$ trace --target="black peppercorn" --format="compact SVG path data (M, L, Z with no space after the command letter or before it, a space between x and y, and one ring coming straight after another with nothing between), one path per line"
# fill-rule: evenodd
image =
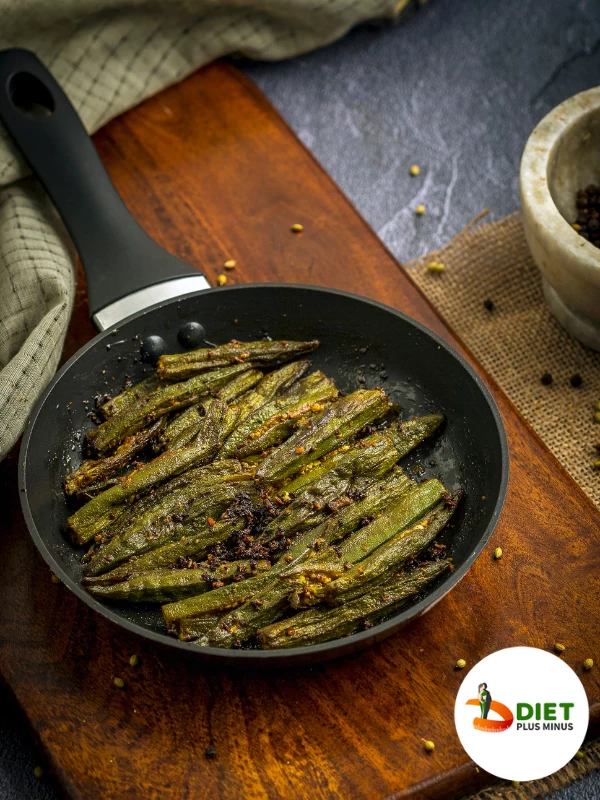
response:
M576 207L578 211L577 217L573 226L580 236L595 246L600 248L600 188L592 184L583 189L578 191L576 197Z
M582 385L583 381L582 377L578 374L573 374L570 379L570 383L573 388L578 388Z

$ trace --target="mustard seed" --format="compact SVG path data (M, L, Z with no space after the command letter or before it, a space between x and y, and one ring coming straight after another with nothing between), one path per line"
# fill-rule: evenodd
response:
M503 551L501 547L496 547L494 551L494 559L497 560L503 557Z
M435 744L433 741L429 740L422 739L423 744L424 748L426 751L431 752L435 749Z
M409 170L409 174L413 177L419 176L420 172L420 167L415 164L411 166Z
M291 226L291 231L295 233L301 233L303 230L303 225L299 223L296 223Z
M219 274L217 277L217 282L218 286L222 286L226 284L227 282L227 276L224 274Z
M584 670L588 671L592 669L594 662L592 658L588 658L584 660L583 665Z
M119 677L114 677L113 682L114 686L121 689L125 688L125 683L123 679Z
M442 262L433 261L428 264L427 269L431 272L436 273L440 273L445 270L445 266Z

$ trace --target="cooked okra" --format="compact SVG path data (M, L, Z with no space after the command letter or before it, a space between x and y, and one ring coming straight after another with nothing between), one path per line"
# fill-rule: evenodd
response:
M76 544L90 546L83 557L84 585L99 601L160 604L167 630L199 646L284 648L307 645L348 635L391 614L451 567L443 545L435 542L458 503L459 494L450 495L438 478L417 482L407 476L398 462L439 428L445 417L436 413L391 423L396 408L383 389L362 389L343 396L331 378L302 358L319 347L317 340L237 342L161 357L154 373L105 402L98 411L105 420L87 434L86 446L93 456L65 478L64 490L72 499L92 498L71 513L66 525ZM417 564L427 551L434 562Z

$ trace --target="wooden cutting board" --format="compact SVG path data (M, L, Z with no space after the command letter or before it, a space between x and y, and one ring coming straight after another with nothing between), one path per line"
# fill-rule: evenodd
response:
M459 656L471 665L494 650L516 644L550 649L557 639L568 646L563 658L581 675L591 703L592 731L600 721L599 669L584 673L580 665L585 657L597 657L600 610L600 515L490 380L510 441L511 479L505 511L488 547L463 582L422 620L360 655L316 667L263 673L218 669L145 642L112 626L55 583L32 545L20 511L16 480L17 450L1 467L3 523L0 569L0 669L26 713L66 791L75 799L253 798L454 798L491 780L466 757L453 727L453 700L465 673L452 669ZM260 93L245 77L228 65L215 64L109 124L94 139L125 202L150 233L169 250L196 265L213 281L227 258L237 259L233 281L293 281L341 288L381 300L414 317L466 352L378 239ZM87 317L84 282L81 278L65 353L68 357L95 333ZM300 221L306 226L302 236L290 234L290 224ZM435 740L435 753L425 753L420 737ZM114 675L127 681L125 691L113 687ZM494 562L491 552L500 544L505 557ZM141 658L137 669L127 664L132 653Z

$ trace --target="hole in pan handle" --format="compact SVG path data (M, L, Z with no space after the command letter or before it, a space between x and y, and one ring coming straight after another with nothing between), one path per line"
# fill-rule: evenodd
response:
M54 203L78 250L86 275L90 313L98 328L104 329L129 315L163 299L210 287L204 276L157 245L130 214L111 181L77 113L56 81L35 54L23 49L0 50L0 119Z

